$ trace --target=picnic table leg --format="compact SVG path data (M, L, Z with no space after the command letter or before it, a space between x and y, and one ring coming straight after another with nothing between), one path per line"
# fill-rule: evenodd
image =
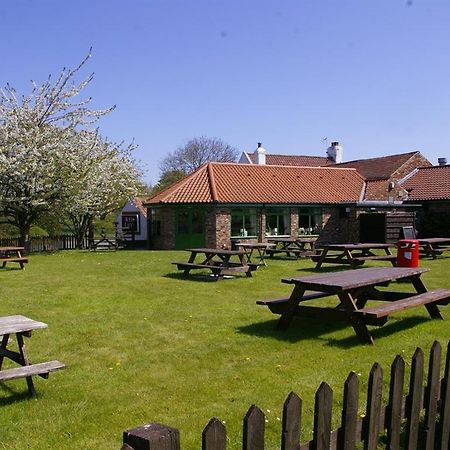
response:
M29 365L29 361L27 357L23 340L23 337L21 333L16 333L16 334L18 345L19 352L21 361L21 365L25 366ZM33 381L31 376L27 376L26 379L27 384L29 393L31 397L36 397L36 392L34 386Z
M357 306L350 293L344 293L337 294L340 300L343 308L349 315L349 320L356 334L360 341L366 343L373 344L373 339L368 330L367 326L362 319L352 313L357 310Z
M3 335L1 344L0 345L0 371L3 363L4 357L5 356L3 350L7 350L6 349L9 339L9 334L4 334L6 335Z
M431 318L434 319L442 320L444 319L437 305L435 304L427 304L423 306L425 306ZM411 277L411 279L412 283L418 294L421 294L427 292L427 290L425 286L419 276L413 276L415 277Z
M315 267L315 269L319 269L321 266L325 258L327 253L328 253L328 249L327 248L323 248L325 249L322 249L319 259Z
M286 329L291 322L297 307L298 306L303 295L306 290L306 288L302 286L295 286L287 304L285 310L282 314L277 324L277 329Z

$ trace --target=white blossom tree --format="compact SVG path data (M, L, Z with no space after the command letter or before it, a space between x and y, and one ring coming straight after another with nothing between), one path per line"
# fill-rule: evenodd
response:
M73 165L74 161L80 159L72 157L77 150L80 139L80 131L91 127L101 117L114 109L93 110L88 107L92 99L76 100L93 79L92 74L80 82L76 82L75 78L90 56L90 54L74 69L63 69L56 81L52 80L51 75L41 86L33 82L33 89L30 95L19 95L10 84L0 90L0 216L3 222L15 225L19 230L22 242L27 244L31 225L36 222L43 213L63 207L69 193L74 194L72 183L78 168Z
M114 144L100 137L97 133L84 131L78 134L78 144L76 150L71 154L69 163L74 170L71 184L63 209L69 220L73 232L76 237L78 247L82 247L83 239L95 218L103 218L108 214L117 210L129 199L136 195L141 184L139 178L141 174L132 158L133 144L125 148L120 145Z

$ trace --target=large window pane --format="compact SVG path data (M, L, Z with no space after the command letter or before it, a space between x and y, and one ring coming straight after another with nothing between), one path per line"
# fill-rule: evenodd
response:
M299 234L301 235L316 234L320 234L322 227L322 210L319 208L299 208Z
M231 236L239 236L244 237L257 235L257 214L255 209L231 209Z
M178 233L187 234L189 233L189 213L186 211L179 211L177 215L177 225L178 223L177 231Z
M151 209L150 213L151 215L151 230L152 236L160 236L161 234L161 211L158 209Z
M289 209L285 208L268 208L266 211L266 236L286 235L290 235L290 213Z

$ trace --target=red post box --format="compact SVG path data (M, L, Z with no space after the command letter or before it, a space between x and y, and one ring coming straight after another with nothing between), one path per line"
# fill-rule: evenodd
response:
M397 267L418 267L419 263L419 244L418 240L408 239L398 240L397 253Z

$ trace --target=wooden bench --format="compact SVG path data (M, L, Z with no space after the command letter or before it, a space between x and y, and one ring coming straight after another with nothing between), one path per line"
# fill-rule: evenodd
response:
M372 321L376 324L377 319L387 318L391 314L422 305L447 305L450 301L450 289L437 289L432 291L427 292L391 302L378 305L356 311L352 314L363 316L366 321Z
M397 258L396 255L373 255L371 256L356 256L352 259L357 262L372 261L387 261L396 262Z
M255 270L259 267L259 264L254 263L250 263L244 266L232 263L231 265L225 267L223 266L212 264L203 264L183 262L173 262L172 264L177 266L177 270L184 270L184 274L188 275L191 269L208 269L217 277L224 275L231 275L234 273L239 273L244 272L247 276L251 277L251 272Z
M289 300L289 297L282 297L278 298L265 300L260 300L256 301L256 304L261 305L267 306L272 313L277 314L282 314L284 311ZM302 302L305 301L329 296L329 294L323 292L311 291L307 291L302 297Z
M25 263L28 263L28 258L24 257L1 257L0 260L1 263L2 261L2 268L4 268L8 262L16 262L20 264L21 269L23 269Z
M29 377L37 375L43 378L48 378L50 372L62 369L66 367L64 363L56 360L51 361L19 367L4 370L0 371L0 381L6 381L16 379Z

